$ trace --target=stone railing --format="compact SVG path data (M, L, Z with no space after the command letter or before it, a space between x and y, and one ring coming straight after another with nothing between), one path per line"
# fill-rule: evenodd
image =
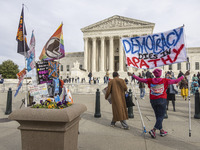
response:
M95 94L97 89L99 89L101 94L102 94L102 90L108 85L106 84L97 84L81 83L65 83L65 86L70 90L72 94ZM0 93L2 93L6 92L11 88L14 93L17 89L18 79L6 79L3 84L0 84ZM23 85L20 90L19 92L26 92L26 82L24 79ZM136 93L137 93L141 92L139 90L138 84L133 84L134 88L135 91L136 89ZM132 89L131 84L129 84L127 85L129 89ZM28 83L32 80L27 80L27 84ZM145 91L148 91L148 87L147 90Z
M9 89L10 88L13 90L11 91L16 91L17 89L17 85L19 80L17 79L4 79L4 83L2 84L0 84L0 92L7 92ZM21 87L20 92L25 92L26 90L26 85L25 87L26 83L26 80L23 81L23 86ZM27 79L27 83L31 82L31 80L29 79Z

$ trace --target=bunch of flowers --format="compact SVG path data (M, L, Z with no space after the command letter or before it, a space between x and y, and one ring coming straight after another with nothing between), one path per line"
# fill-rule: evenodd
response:
M66 101L65 100L57 102L53 102L50 98L46 98L48 99L44 101L42 100L41 99L39 104L33 104L32 108L38 108L53 109L62 109L72 105L73 104L69 103Z

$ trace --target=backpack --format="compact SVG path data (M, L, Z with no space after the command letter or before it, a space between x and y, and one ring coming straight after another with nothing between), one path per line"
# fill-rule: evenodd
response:
M196 83L194 83L194 87L198 87L198 84Z

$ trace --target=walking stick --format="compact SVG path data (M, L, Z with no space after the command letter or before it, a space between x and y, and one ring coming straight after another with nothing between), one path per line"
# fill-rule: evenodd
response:
M132 87L132 91L134 91L134 97L135 97L135 100L137 104L137 108L138 108L139 114L140 114L141 122L142 123L142 127L143 127L143 133L148 133L146 132L146 128L144 123L144 121L142 116L142 113L141 113L140 106L139 106L139 103L136 96L136 91L134 91L134 87L131 80L131 77L130 77L130 81L131 81L131 87ZM128 68L128 67L127 67ZM128 70L128 69L127 70ZM134 84L135 84L135 83Z
M188 75L188 104L189 110L188 108L189 114L189 137L191 137L191 108L190 95L190 84L189 83L190 75ZM188 58L187 56L187 62L188 70L190 70L189 56Z

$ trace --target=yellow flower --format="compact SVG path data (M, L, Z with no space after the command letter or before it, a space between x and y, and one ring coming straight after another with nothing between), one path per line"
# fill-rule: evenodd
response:
M51 99L49 98L46 99L48 100L46 101L51 102Z
M51 109L52 107L52 105L49 105L48 108Z

